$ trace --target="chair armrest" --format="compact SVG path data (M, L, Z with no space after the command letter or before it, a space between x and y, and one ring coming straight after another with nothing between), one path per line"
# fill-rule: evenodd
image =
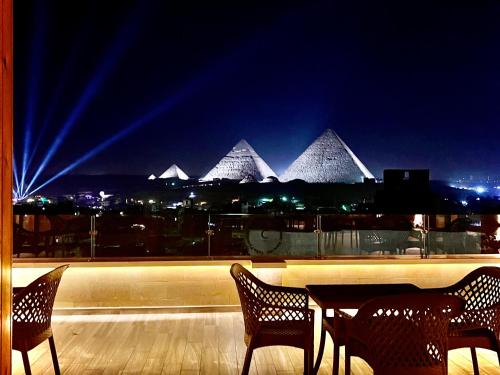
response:
M459 316L451 320L452 324L452 332L455 330L465 330L470 329L485 328L490 330L494 333L496 337L500 337L500 303L498 303L486 308L474 309L466 310Z
M279 321L284 322L301 322L299 321L308 322L312 322L314 319L314 310L310 309L295 308L283 307L262 307L259 312L256 323L273 322Z
M309 302L309 293L305 288L289 287L269 285L266 285L266 298L262 302L265 307L290 308L298 308L307 309Z

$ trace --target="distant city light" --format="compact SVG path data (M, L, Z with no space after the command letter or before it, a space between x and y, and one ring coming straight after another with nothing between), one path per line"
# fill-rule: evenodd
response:
M465 208L468 204L469 203L465 200L461 200L461 203Z
M421 214L416 214L414 217L413 223L414 227L422 227L423 225L423 215Z
M154 204L155 202L155 200L153 199L149 199L148 202L150 204Z
M191 199L196 197L196 196L194 192L190 192L189 197L190 199L191 197Z
M484 193L484 191L485 193L487 189L485 187L481 186L477 186L473 188L473 190L480 194Z

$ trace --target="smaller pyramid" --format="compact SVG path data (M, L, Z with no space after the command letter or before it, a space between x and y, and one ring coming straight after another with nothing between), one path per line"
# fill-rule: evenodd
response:
M189 178L187 174L175 164L172 164L169 168L162 173L158 178L163 179L172 178L176 178L182 180L188 180Z
M268 165L255 151L248 143L246 140L242 139L233 147L231 151L218 162L200 181L210 181L215 179L244 180L248 180L250 175L252 180L259 181L270 176L276 177L276 175Z
M148 178L148 180L155 180L157 177L153 174L151 174Z
M285 182L298 179L311 183L350 183L363 182L364 177L371 178L375 178L361 161L357 157L338 135L332 129L327 129L324 133L313 142L285 171L280 177L280 181Z

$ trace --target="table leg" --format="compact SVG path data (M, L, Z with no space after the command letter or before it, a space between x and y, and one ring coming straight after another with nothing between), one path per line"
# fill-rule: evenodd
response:
M321 364L321 362L324 350L326 335L326 331L323 324L323 320L326 319L326 314L327 310L326 309L322 309L321 330L320 338L320 342L318 352L313 371L313 374L317 374L318 371Z

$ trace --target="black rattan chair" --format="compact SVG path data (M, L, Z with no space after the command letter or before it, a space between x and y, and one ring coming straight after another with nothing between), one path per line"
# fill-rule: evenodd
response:
M459 297L453 296L422 294L407 294L374 298L363 305L352 319L346 319L345 353L345 373L350 375L350 356L358 356L364 359L373 369L375 375L381 374L386 375L398 374L413 375L447 375L447 351L448 327L450 319L462 313L466 302Z
M21 352L23 360L26 375L31 375L31 370L28 355L28 351L34 348L47 339L49 342L55 373L60 375L60 371L51 326L51 319L53 306L57 290L63 273L69 265L65 265L57 268L37 279L24 288L16 288L13 298L12 321L13 327L12 348Z
M475 347L479 347L492 350L496 352L500 364L500 268L489 266L479 268L466 275L463 279L448 287L431 289L425 290L431 293L444 293L461 297L466 301L466 305L464 313L452 321L450 325L449 342L449 349L454 349L468 347L470 348L474 372L475 375L479 375L479 369Z
M253 350L260 347L276 345L292 346L304 349L304 374L312 374L314 341L314 311L308 308L308 293L305 289L270 285L263 282L239 264L233 264L230 271L236 283L243 313L245 329L245 342L247 349L242 374L246 375L249 371Z

